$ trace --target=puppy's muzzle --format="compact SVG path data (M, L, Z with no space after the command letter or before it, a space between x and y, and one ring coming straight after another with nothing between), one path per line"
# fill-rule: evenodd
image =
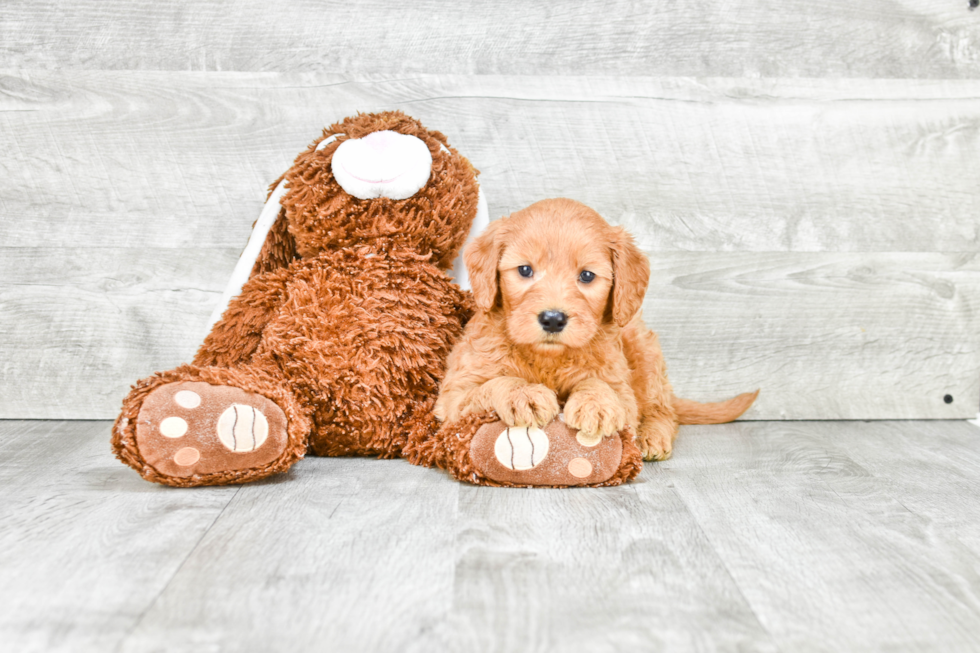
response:
M538 321L545 332L552 333L558 333L562 331L567 324L568 318L564 312L553 310L547 310L538 314Z

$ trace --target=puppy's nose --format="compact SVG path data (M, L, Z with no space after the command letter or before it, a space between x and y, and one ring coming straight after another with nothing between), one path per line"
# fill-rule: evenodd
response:
M550 333L557 333L563 330L567 323L567 315L563 312L555 310L546 310L538 314L538 320L544 330Z

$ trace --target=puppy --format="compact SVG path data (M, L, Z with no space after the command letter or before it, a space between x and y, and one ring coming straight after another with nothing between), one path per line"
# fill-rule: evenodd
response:
M473 412L494 411L509 426L543 426L556 417L564 404L564 420L586 440L596 443L630 425L646 460L663 460L670 456L679 424L718 423L734 420L750 406L759 392L746 393L724 402L703 404L673 397L658 339L642 322L641 308L649 279L649 263L625 229L610 227L596 211L570 199L544 200L491 224L463 253L478 310L449 357L434 414L438 419L451 421Z

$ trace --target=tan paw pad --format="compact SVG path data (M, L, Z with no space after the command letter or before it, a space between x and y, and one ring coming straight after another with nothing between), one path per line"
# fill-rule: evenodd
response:
M141 406L136 426L136 443L143 460L159 473L176 477L187 477L195 475L246 471L269 465L283 453L287 445L287 422L285 414L275 402L259 394L229 386L212 385L204 382L177 382L160 386L147 395Z
M174 416L170 416L162 420L159 426L160 433L166 437L171 438L180 438L187 432L188 426L187 422L182 418Z
M470 453L474 467L490 481L520 486L575 486L599 484L609 480L620 467L623 457L623 443L620 436L584 440L559 417L542 428L507 427L502 421L487 423L480 427L470 443Z
M200 453L197 449L190 447L186 447L177 451L173 458L174 462L178 465L184 467L192 465L199 461L200 457Z
M174 401L180 406L187 409L194 409L201 405L201 398L199 394L195 392L187 390L178 391L174 396Z
M577 478L586 478L593 472L592 464L586 458L573 458L568 464L568 470L571 475Z
M591 436L587 436L580 432L578 432L575 437L578 443L584 447L591 448L599 445L602 440L601 436L597 434Z

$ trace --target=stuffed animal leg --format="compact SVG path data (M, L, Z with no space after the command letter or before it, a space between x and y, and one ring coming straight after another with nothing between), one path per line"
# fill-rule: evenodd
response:
M429 411L414 427L405 454L414 464L444 468L456 479L478 485L518 487L594 487L619 485L632 479L642 470L642 456L634 441L634 432L628 428L614 436L591 442L577 436L577 432L566 425L560 416L542 429L506 426L494 413L471 414L456 421L439 425Z
M262 372L245 368L199 367L186 365L139 381L124 401L123 408L113 427L113 448L121 460L138 471L146 480L178 487L230 484L256 480L285 471L305 455L310 427L309 411L282 383Z
M118 457L150 481L181 487L248 482L284 471L305 454L401 457L411 425L436 396L448 356L473 311L471 295L451 274L454 261L471 232L489 221L474 167L437 133L399 112L357 115L336 123L296 159L272 192L193 364L151 376L134 385L113 428L112 446Z

